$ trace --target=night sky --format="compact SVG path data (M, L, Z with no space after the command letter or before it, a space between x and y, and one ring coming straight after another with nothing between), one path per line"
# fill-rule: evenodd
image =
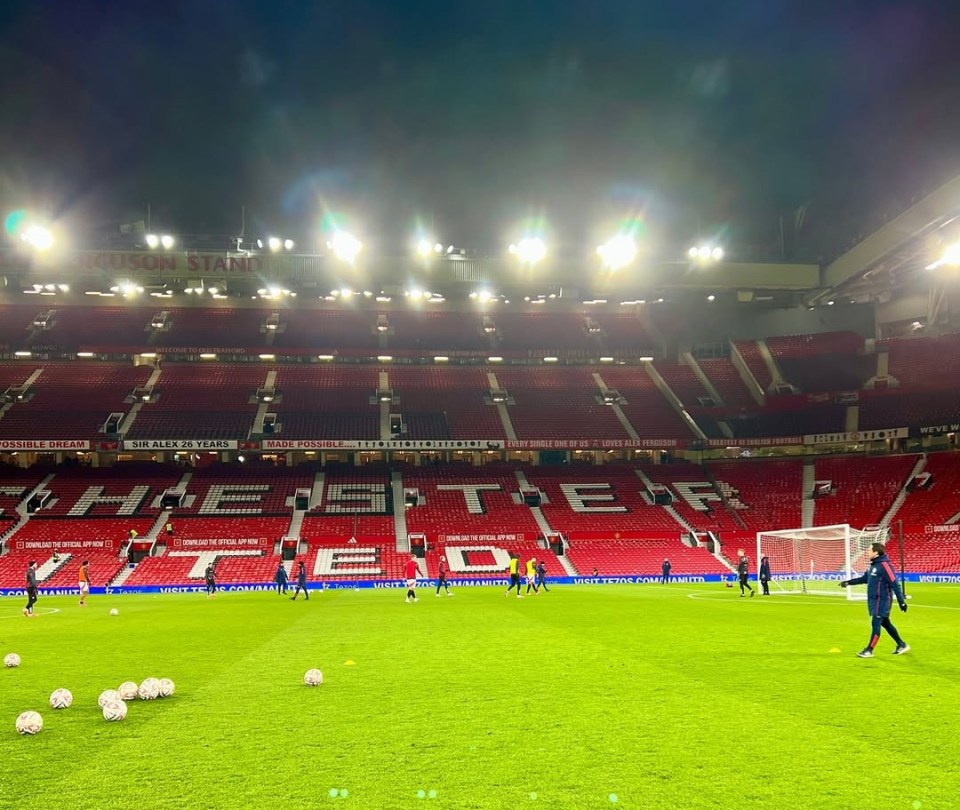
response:
M891 213L960 170L960 4L955 0L709 1L522 0L464 3L429 0L322 2L207 0L199 2L5 2L0 5L0 204L43 207L76 228L107 230L143 217L150 202L156 227L180 233L237 233L244 204L249 234L285 233L307 242L326 210L348 217L371 243L407 240L418 218L443 241L470 247L497 247L525 217L545 216L554 241L576 245L628 214L643 214L659 247L721 228L730 244L765 246L775 239L781 213L792 230L797 207L806 206L804 228L789 241L795 251L821 252L849 236L875 213Z

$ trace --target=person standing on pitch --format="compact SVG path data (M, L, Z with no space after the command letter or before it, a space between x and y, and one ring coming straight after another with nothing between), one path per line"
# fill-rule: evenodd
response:
M512 550L509 554L510 558L509 563L509 571L510 581L504 596L509 596L514 587L516 587L517 593L517 598L524 598L520 592L521 584L519 570L520 560Z
M293 597L291 597L291 601L296 601L296 599L301 590L303 590L305 598L308 602L309 598L309 593L307 589L307 575L305 562L301 559L298 564L297 583Z
M78 584L80 592L79 606L85 606L86 597L89 595L90 586L89 573L88 571L89 561L84 559L79 570L79 577Z
M851 585L867 584L867 604L871 619L871 636L868 645L856 655L861 658L872 658L879 639L881 628L885 629L897 645L893 655L901 655L910 651L910 647L901 637L889 618L894 594L902 612L906 612L908 607L892 564L886 553L885 544L877 542L872 544L869 553L871 564L867 571L861 576L839 582L840 586L845 588Z
M23 608L23 614L28 617L33 617L33 610L38 598L38 592L36 574L36 560L30 560L27 568L25 580L26 580L26 588L28 599L27 605Z
M749 589L751 598L755 596L755 592L749 582L748 577L749 561L746 555L741 553L738 564L737 570L739 581L740 592L740 597L744 598L744 588Z
M213 563L209 563L205 571L205 580L208 598L213 598L217 590Z
M287 583L288 579L286 570L282 562L280 562L275 576L275 582L277 586L277 591L278 595L287 593Z
M438 565L438 581L435 596L439 597L441 587L443 587L448 597L454 596L449 590L448 577L448 568L445 556L441 556Z
M759 574L759 580L762 586L763 595L770 595L769 587L769 583L771 576L769 561L768 556L763 556L760 561Z
M544 562L542 560L537 562L537 586L548 592L549 590L546 585L546 571Z
M420 572L418 562L416 555L412 554L405 567L406 585L407 590L406 595L406 603L418 602L415 590L418 576Z
M661 584L669 584L670 578L671 565L669 559L664 559L662 566L662 573Z
M526 562L526 582L527 586L526 593L528 596L532 587L535 596L538 594L538 588L536 580L537 558L533 557Z

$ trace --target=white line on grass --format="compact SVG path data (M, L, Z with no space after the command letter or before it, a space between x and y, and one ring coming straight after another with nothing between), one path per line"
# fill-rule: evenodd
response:
M50 615L61 612L60 609L54 608L46 608L35 612L36 615ZM22 616L22 610L16 614L10 615L0 615L0 619L14 619Z
M766 604L791 604L834 605L842 603L863 604L866 600L848 600L840 598L826 596L822 597L808 597L783 594L779 598L775 597L761 600ZM694 592L688 592L687 596L692 599L710 601L731 601L734 597ZM915 603L911 599L910 608L918 607L932 609L942 609L954 611L960 610L960 607L922 604Z

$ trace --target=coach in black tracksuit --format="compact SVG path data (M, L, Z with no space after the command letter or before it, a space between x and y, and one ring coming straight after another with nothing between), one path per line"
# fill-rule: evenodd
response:
M896 576L895 570L886 552L884 543L873 543L869 552L871 563L869 568L862 576L840 582L840 586L845 588L850 585L867 584L867 604L872 623L871 636L868 646L856 655L862 658L871 658L879 640L881 628L885 629L897 645L894 654L901 655L909 651L910 647L903 640L889 618L895 594L901 612L906 612L908 607Z
M748 577L748 572L749 562L746 555L742 555L739 559L737 570L739 580L740 594L740 598L744 597L744 588L749 589L751 598L756 594L749 582Z
M38 597L38 591L36 573L36 567L37 565L35 560L30 560L27 569L25 578L28 601L26 606L23 610L23 615L30 617L34 616L33 609Z

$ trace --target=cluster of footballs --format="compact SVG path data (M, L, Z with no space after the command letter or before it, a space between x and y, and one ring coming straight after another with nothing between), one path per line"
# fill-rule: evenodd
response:
M146 679L139 685L131 681L122 682L117 689L109 689L102 692L97 700L105 721L114 722L123 720L127 714L127 701L138 699L149 700L168 697L174 694L175 688L174 682L168 678L159 679L151 677ZM43 718L38 711L25 711L18 716L15 723L17 732L24 735L38 734L43 728ZM68 689L58 688L51 693L49 700L50 707L57 710L69 708L73 702L73 695ZM19 667L21 660L19 655L11 653L4 657L4 665L9 668Z

